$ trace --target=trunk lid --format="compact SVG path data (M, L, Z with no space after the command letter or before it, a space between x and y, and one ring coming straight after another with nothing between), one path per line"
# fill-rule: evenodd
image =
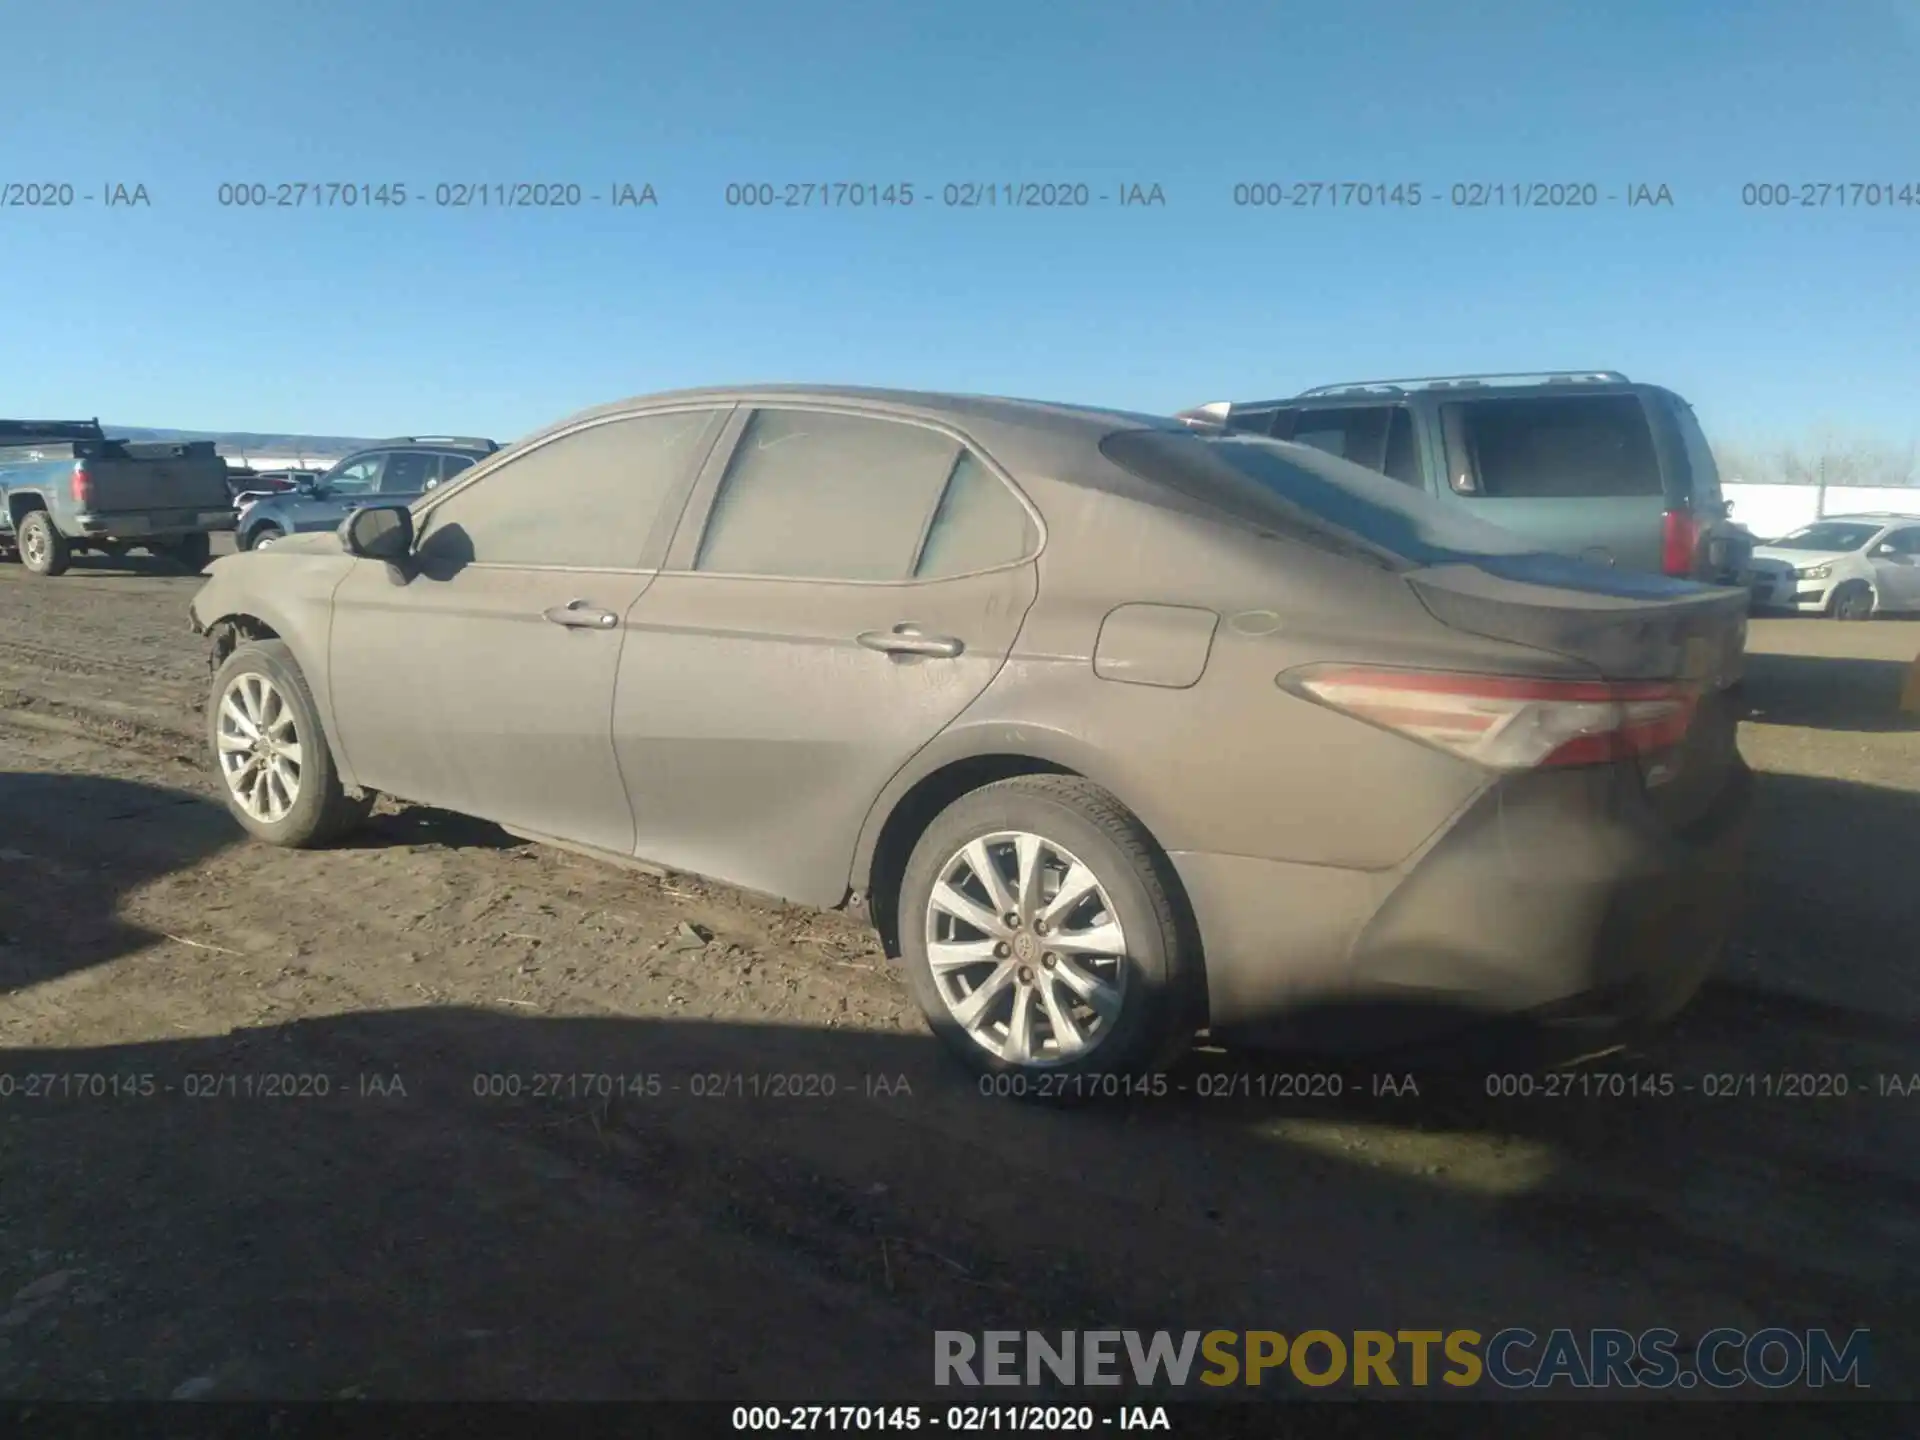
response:
M130 513L227 511L232 507L225 464L208 441L188 444L109 442L74 446L76 458L85 461L89 482L88 513L104 516Z
M1739 708L1732 691L1744 672L1749 599L1747 592L1601 568L1544 554L1491 556L1409 572L1404 578L1430 613L1450 628L1572 659L1609 681L1675 681L1697 690L1699 707L1684 739L1670 751L1644 758L1639 765L1653 809L1672 826L1681 829L1708 812L1740 765L1736 742Z

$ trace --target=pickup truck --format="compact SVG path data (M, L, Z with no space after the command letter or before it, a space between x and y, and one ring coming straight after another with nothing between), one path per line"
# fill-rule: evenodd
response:
M211 532L233 530L235 519L225 465L211 442L135 442L108 438L96 421L0 421L0 553L12 551L31 574L55 577L67 569L73 554L91 552L120 556L137 547L198 572L208 562Z

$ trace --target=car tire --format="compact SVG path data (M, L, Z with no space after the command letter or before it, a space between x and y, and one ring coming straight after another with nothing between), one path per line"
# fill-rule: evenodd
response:
M372 808L373 795L349 796L342 784L308 686L289 648L280 640L258 640L239 644L215 674L207 707L207 733L215 771L230 812L251 835L270 844L290 848L316 848L336 840L363 821ZM269 743L265 749L245 743L264 733Z
M17 542L22 565L32 573L44 576L59 576L70 567L72 551L68 541L56 528L49 513L44 510L34 510L24 516L18 525Z
M250 533L246 549L255 550L269 546L284 537L285 532L276 526L268 524L259 527Z
M1871 588L1865 581L1847 581L1837 588L1828 602L1828 613L1835 619L1850 621L1866 621L1873 617L1875 610L1875 598Z
M1108 1081L1147 1076L1170 1065L1192 1044L1197 1028L1198 949L1171 865L1140 821L1107 791L1080 777L1040 775L1013 778L970 791L937 816L917 842L904 870L898 904L900 945L909 986L934 1033L988 1091L1023 1098L1069 1101L1131 1091ZM936 889L983 903L989 893L973 866L981 858L999 874L999 897L1016 905L1017 926L994 914L992 927L961 922L953 898L937 901ZM1051 929L1035 927L1072 867L1083 867L1094 883L1081 900L1053 912ZM1038 876L1037 892L1019 904L1022 870ZM1118 939L1118 956L1089 945ZM977 902L972 912L984 920L992 908ZM963 946L981 957L960 964ZM1066 936L1075 949L1053 952Z

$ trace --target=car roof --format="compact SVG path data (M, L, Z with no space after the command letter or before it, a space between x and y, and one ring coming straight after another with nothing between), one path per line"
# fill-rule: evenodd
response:
M416 449L481 454L491 453L499 447L492 442L461 438L437 439L403 437L371 443L355 453L362 453L375 450Z
M1171 416L1078 404L990 395L896 389L835 384L776 383L692 388L640 395L579 411L522 439L513 450L586 422L650 409L688 404L723 406L787 403L851 408L872 414L942 423L976 436L991 447L1018 449L1023 438L1049 450L1065 442L1091 444L1118 430L1148 428L1182 431L1187 428Z
M838 404L941 418L986 417L1010 421L1052 418L1067 423L1078 421L1114 428L1116 422L1165 426L1170 417L1089 405L973 393L925 391L837 384L774 383L733 386L696 387L636 396L579 412L563 423L659 405L705 402L735 404L786 402Z
M368 455L396 451L423 451L437 453L455 453L482 460L509 447L479 444L464 440L437 441L404 438L375 442L362 446L331 461L322 462L315 473L322 473Z
M1808 524L1816 524L1833 522L1886 524L1903 522L1920 523L1920 514L1912 514L1893 512L1851 512L1844 514L1822 516Z
M1580 395L1661 394L1686 402L1665 386L1634 380L1615 370L1591 370L1508 375L1495 374L1446 376L1347 382L1316 386L1289 396L1216 402L1207 407L1194 407L1186 413L1227 405L1236 410L1300 407L1317 408L1395 404L1426 395L1441 400L1478 399L1544 399Z

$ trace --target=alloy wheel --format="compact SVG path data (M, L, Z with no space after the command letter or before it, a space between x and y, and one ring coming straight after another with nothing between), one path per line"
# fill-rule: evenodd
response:
M271 825L284 819L299 799L303 760L302 739L296 727L293 710L273 682L263 674L248 672L236 676L223 695L218 711L217 748L222 775L236 801L250 817Z
M925 917L927 958L938 994L952 1017L974 1042L1002 1061L1023 1066L1052 1067L1082 1058L1112 1034L1125 1002L1128 966L1126 934L1110 896L1090 867L1060 845L1028 831L1005 831L980 836L953 854L938 872Z

